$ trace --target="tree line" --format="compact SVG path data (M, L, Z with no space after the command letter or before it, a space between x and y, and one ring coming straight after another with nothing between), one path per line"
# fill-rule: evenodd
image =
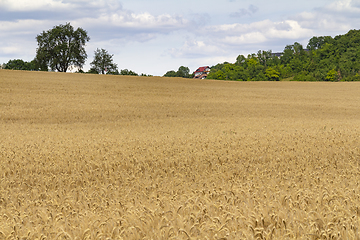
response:
M238 56L235 63L231 63L225 62L211 67L211 70L207 77L209 79L227 80L248 81L277 81L285 79L296 81L360 81L360 30L350 30L347 34L334 37L328 36L312 37L309 41L305 49L300 43L296 42L291 45L287 45L282 53L275 54L270 51L259 50L256 54L250 54L246 57L242 55Z
M82 69L87 58L87 54L85 48L86 43L90 41L87 31L81 28L74 29L69 22L64 25L60 24L47 31L44 31L35 37L36 38L38 45L35 58L29 62L24 61L20 59L9 60L4 66L5 69L23 70L46 71L53 70L51 71L66 72L76 67L80 73L85 73ZM132 75L139 76L136 72L126 69L120 70L119 72L117 65L113 60L113 55L109 54L107 50L98 48L94 53L94 60L90 63L91 69L86 73L99 74L128 75ZM145 74L141 74L141 76L148 76Z
M165 77L176 77L189 78L193 78L194 76L195 75L190 73L190 69L189 68L184 66L180 66L178 69L178 71L171 70L165 73L164 76Z
M211 67L211 70L207 77L209 79L247 81L277 81L285 79L297 81L360 81L360 30L350 30L347 34L334 37L328 36L312 37L305 48L298 42L285 46L284 51L276 54L271 51L260 50L256 53L250 54L246 57L242 54L237 57L235 63L224 62ZM69 22L64 25L59 25L36 36L38 45L35 58L29 62L18 59L10 60L4 65L4 69L47 71L49 70L63 72L77 68L79 73L85 73L82 69L87 57L85 46L90 40L87 31L81 28L74 29ZM106 49L99 48L94 51L94 60L90 63L91 69L86 73L101 74L128 75L140 75L128 69L119 70L117 65L113 60L113 56ZM177 71L172 70L165 73L164 77L179 77L190 78L194 76L188 67L181 66ZM145 73L140 76L147 76Z

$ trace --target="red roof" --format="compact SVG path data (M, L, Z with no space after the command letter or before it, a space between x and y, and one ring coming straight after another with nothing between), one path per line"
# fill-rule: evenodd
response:
M210 67L208 66L203 66L205 67L200 67L194 72L203 72L208 68Z

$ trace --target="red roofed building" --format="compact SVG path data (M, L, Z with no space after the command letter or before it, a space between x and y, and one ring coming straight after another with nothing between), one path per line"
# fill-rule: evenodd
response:
M199 79L205 79L210 71L210 67L209 66L205 66L203 67L199 67L194 73L194 78Z

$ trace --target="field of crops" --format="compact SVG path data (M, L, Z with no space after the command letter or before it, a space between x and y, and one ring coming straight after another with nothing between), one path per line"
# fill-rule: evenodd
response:
M360 239L360 83L248 82L234 82L152 77L105 76L81 74L30 72L0 70L0 239Z

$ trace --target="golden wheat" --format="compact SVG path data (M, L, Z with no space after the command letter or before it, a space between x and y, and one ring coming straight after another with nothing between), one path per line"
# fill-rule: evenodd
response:
M0 239L359 239L360 193L359 181L360 139L360 85L356 83L245 82L205 81L174 78L109 76L12 71L0 70Z

